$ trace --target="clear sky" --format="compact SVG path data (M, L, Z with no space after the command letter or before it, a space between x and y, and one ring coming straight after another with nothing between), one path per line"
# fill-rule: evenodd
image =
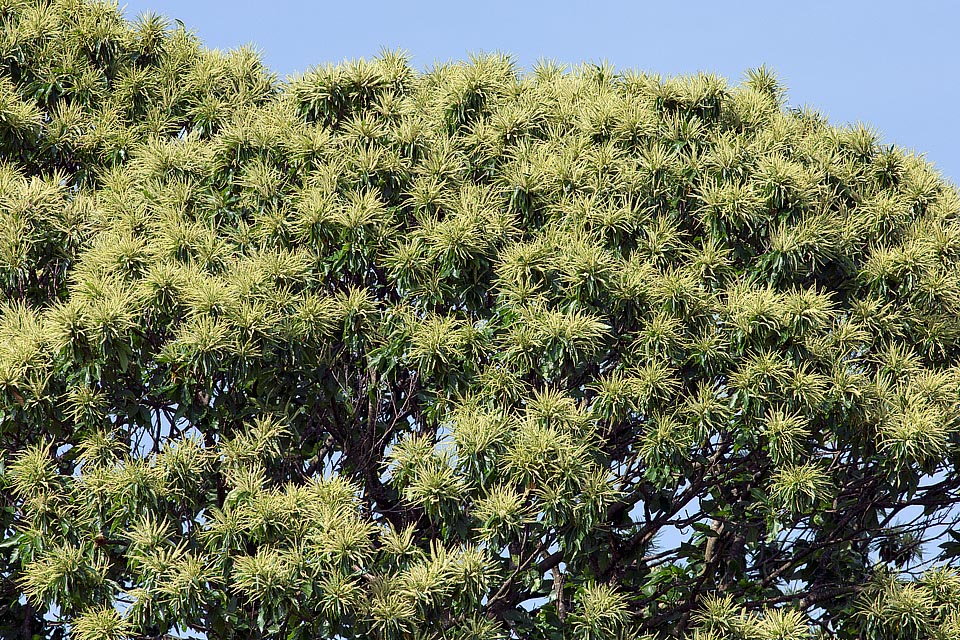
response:
M416 67L423 69L438 61L462 59L472 52L499 51L510 53L527 69L540 57L568 63L606 60L619 69L633 68L667 74L711 71L738 82L745 69L765 63L774 69L787 86L790 105L812 105L836 123L862 121L876 127L884 140L924 153L954 185L960 181L960 2L949 0L858 0L742 1L692 0L555 2L487 0L477 2L443 1L367 1L131 0L125 3L128 18L148 10L181 20L211 48L230 48L251 42L263 51L265 62L282 77L322 63L375 55L382 47L408 50Z

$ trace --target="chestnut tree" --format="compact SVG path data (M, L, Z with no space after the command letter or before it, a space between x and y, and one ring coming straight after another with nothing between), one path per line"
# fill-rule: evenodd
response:
M483 55L417 72L400 51L318 68L281 82L251 50L209 51L184 27L150 14L128 22L111 2L0 0L0 637L25 639L308 638L605 638L945 640L960 637L959 510L960 468L960 196L923 158L886 144L867 126L832 126L817 111L787 107L783 86L767 68L752 69L736 87L711 74L668 78L589 64L570 69L546 61L525 72L505 55Z

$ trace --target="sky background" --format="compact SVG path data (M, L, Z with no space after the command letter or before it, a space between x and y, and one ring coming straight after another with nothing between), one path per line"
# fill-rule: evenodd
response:
M768 64L788 87L788 104L812 106L837 123L862 121L874 127L885 141L924 153L953 184L960 184L960 3L946 0L879 1L805 0L801 2L688 0L684 2L656 1L527 2L496 0L464 3L459 1L353 2L174 0L138 0L125 3L129 19L147 10L181 20L210 47L226 49L253 42L262 51L266 64L282 77L323 63L376 55L381 48L402 48L411 54L415 68L424 69L436 62L462 59L472 52L497 51L511 53L526 70L542 57L568 63L607 61L619 69L633 68L669 75L709 71L738 82L747 68Z

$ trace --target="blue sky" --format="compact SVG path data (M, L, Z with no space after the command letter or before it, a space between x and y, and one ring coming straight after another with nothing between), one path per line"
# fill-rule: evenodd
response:
M960 39L955 32L960 20L960 3L943 0L882 1L804 0L799 2L755 1L613 2L606 0L586 2L433 1L353 2L174 0L131 0L125 4L128 18L147 10L180 19L210 47L229 48L252 42L263 51L265 62L282 77L321 63L375 55L381 47L406 49L421 70L435 62L465 58L472 51L508 51L527 69L540 57L571 63L606 60L619 69L633 68L670 74L712 71L737 82L745 69L765 63L775 70L788 87L789 104L814 106L836 123L862 121L876 127L884 140L924 153L954 184L960 183Z

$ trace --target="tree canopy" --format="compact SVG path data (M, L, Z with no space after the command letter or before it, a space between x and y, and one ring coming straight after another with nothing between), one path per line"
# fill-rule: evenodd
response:
M150 14L128 23L114 4L76 0L0 0L0 637L107 640L162 638L517 638L807 640L814 638L945 640L960 638L960 534L955 530L960 474L960 196L922 157L883 143L869 126L834 126L812 109L788 107L783 86L767 68L751 69L737 86L709 74L668 78L588 63L571 69L546 61L525 72L507 55L482 55L417 72L402 51L326 66L280 81L250 48L211 52L182 26Z

